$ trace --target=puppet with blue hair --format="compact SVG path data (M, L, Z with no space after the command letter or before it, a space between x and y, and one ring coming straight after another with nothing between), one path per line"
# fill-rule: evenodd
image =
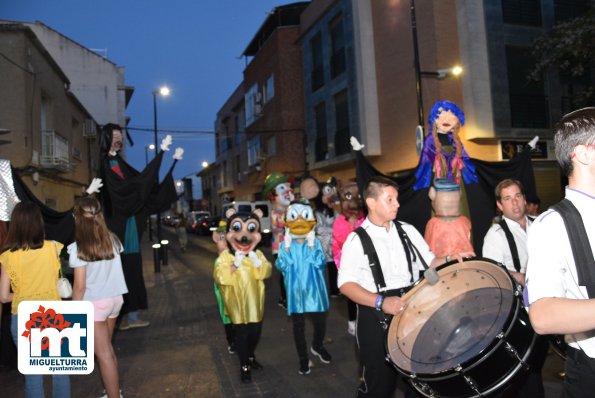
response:
M433 178L445 178L460 185L462 177L464 184L477 183L478 179L475 173L475 168L463 146L459 134L460 128L465 124L465 116L460 107L453 102L445 100L435 103L431 110L429 118L429 132L426 136L418 167L415 174L414 190L426 188L431 185Z

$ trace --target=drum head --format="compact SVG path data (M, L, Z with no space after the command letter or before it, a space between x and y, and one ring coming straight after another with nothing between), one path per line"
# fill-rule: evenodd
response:
M514 282L506 270L492 262L474 259L463 262L444 265L438 268L439 281L432 286L422 279L405 297L407 304L403 312L393 318L387 335L387 348L390 359L399 369L407 374L434 374L455 368L483 352L503 330L511 312L514 298Z

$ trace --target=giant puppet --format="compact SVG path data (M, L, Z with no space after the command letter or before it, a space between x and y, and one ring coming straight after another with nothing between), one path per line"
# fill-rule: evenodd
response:
M472 240L476 253L480 253L484 237L491 224L495 211L494 187L504 178L512 178L520 180L525 187L527 199L536 197L535 181L529 150L534 141L530 142L526 150L507 162L489 162L469 157L464 148L460 133L465 121L465 116L461 108L450 101L439 101L433 107L429 117L429 131L424 140L424 145L418 164L414 169L404 170L395 177L385 176L396 181L399 186L399 219L412 224L422 233L432 214L431 204L428 200L429 188L435 178L447 178L461 186L461 201L467 203L470 219L473 225ZM353 136L351 141L356 157L356 173L358 185L362 188L367 180L375 175L385 175L371 164L362 153L363 146Z
M120 329L148 326L148 322L137 319L137 311L148 308L147 295L143 277L142 258L140 250L140 239L149 215L167 210L177 198L172 172L177 161L182 159L183 148L175 148L174 161L162 183L158 182L160 168L165 152L169 150L172 141L169 135L165 137L155 158L140 172L127 163L120 155L123 144L122 128L115 124L107 124L102 128L101 145L101 162L100 173L104 186L100 196L104 207L104 212L109 229L115 233L123 244L124 250L121 256L124 273L129 292L125 297L124 312L128 313L128 317L121 322Z

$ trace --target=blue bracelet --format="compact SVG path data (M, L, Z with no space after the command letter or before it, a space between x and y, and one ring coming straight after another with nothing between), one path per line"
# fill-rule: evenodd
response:
M375 308L376 310L381 311L382 309L382 305L384 300L384 296L380 295L378 295L375 302Z

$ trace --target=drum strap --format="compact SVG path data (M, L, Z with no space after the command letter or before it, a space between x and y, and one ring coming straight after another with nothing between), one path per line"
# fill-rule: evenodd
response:
M583 220L577 208L567 199L564 199L550 208L559 213L563 220L567 231L578 275L578 282L580 286L585 286L588 292L589 298L595 298L595 261Z
M499 223L499 224L504 232L510 249L513 261L514 267L517 273L521 270L517 246L512 233L505 220L503 218Z

